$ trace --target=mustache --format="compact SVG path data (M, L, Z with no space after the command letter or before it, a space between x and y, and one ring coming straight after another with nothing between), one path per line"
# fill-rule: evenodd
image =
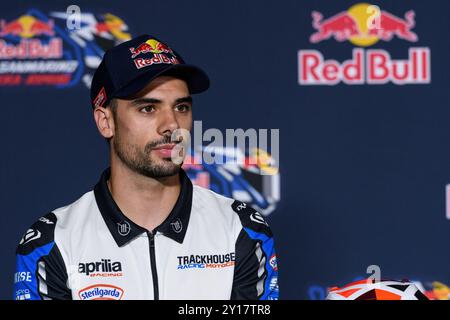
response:
M177 137L176 140L172 140L172 137L169 135L167 135L162 137L162 139L148 143L145 147L145 152L148 153L154 148L160 146L158 145L171 144L169 143L177 144L181 143L183 139L182 136Z

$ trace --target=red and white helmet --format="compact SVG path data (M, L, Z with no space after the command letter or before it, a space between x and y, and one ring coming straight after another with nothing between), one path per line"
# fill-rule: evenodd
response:
M386 280L375 281L371 279L370 279L353 282L341 288L335 287L329 289L329 293L326 299L329 300L429 300L417 287L414 283L407 280L400 281Z

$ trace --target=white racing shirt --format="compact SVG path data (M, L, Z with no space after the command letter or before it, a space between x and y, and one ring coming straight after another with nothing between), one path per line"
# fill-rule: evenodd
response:
M123 214L113 199L107 185L111 169L106 169L95 188L70 205L57 209L42 217L27 230L17 249L17 263L14 292L14 299L79 299L83 300L108 299L278 299L278 273L272 233L264 218L256 211L244 203L224 197L209 190L192 184L184 171L180 169L181 192L173 209L165 221L151 232L134 223Z

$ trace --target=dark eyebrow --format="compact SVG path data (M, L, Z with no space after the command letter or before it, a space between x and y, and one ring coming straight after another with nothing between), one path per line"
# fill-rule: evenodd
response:
M139 98L132 101L131 104L135 106L139 106L145 104L155 104L162 103L162 100L157 99L153 98ZM187 96L185 97L179 98L175 100L175 104L184 103L192 103L193 101L192 97L191 96Z
M137 106L144 104L154 104L161 103L162 101L158 99L152 98L140 98L133 100L131 103L132 105Z
M193 99L191 96L187 96L185 97L184 97L176 99L176 104L183 103L191 103L192 105Z

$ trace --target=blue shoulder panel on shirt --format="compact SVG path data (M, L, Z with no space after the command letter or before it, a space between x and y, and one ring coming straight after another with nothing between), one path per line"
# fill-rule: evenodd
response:
M259 300L278 300L279 295L278 278L278 271L273 237L269 237L266 233L259 233L252 230L248 228L244 228L244 229L252 240L261 242L263 252L266 257L265 266L264 266L267 276L264 282L264 291Z
M16 272L14 276L14 300L41 300L39 293L37 277L38 269L38 263L41 258L48 255L56 243L52 242L40 247L35 248L31 253L25 255L17 254L16 265Z

